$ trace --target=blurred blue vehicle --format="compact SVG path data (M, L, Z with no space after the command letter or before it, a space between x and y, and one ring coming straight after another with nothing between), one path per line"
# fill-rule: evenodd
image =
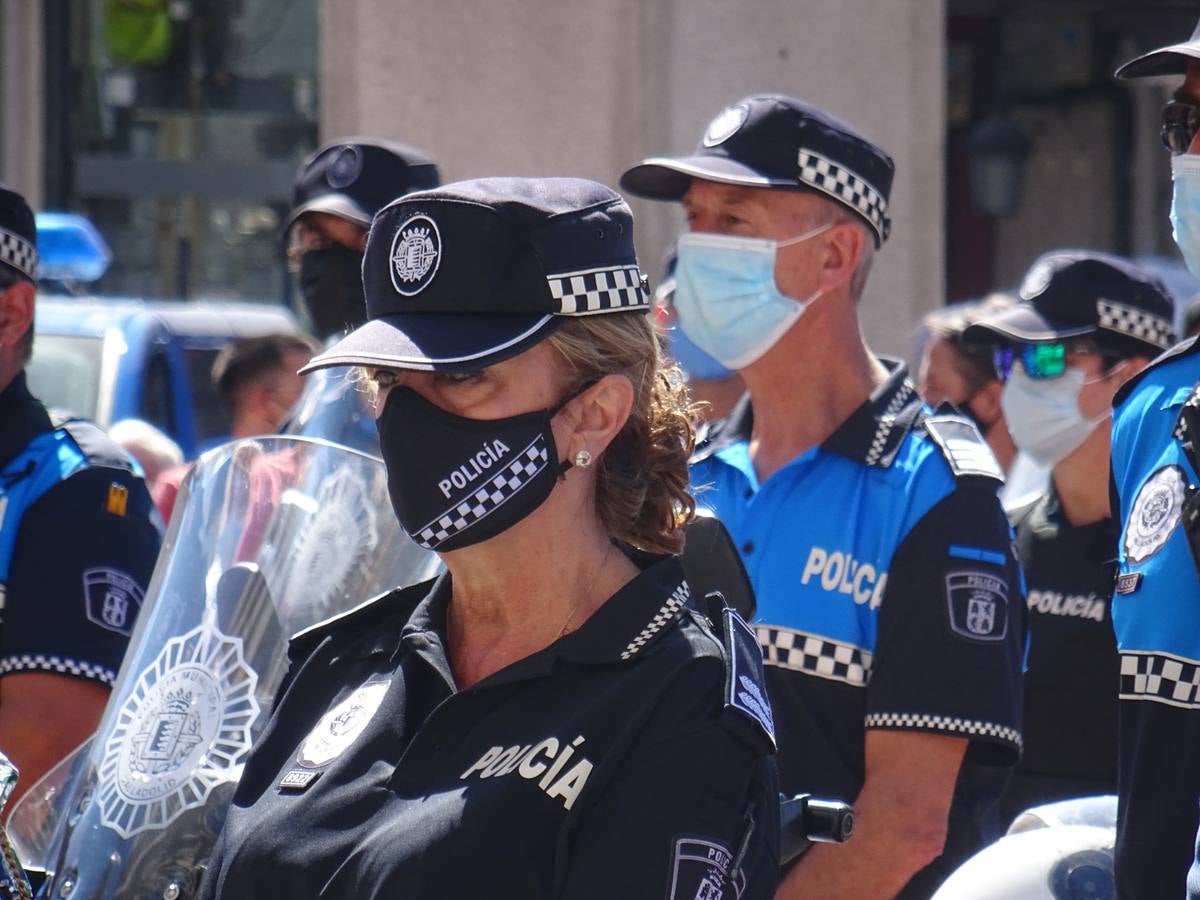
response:
M159 302L75 296L39 296L36 306L34 351L27 373L30 390L46 405L94 421L104 429L125 418L141 418L176 440L188 460L227 437L230 419L211 382L211 367L219 351L235 339L282 332L301 333L296 317L282 306L237 302Z

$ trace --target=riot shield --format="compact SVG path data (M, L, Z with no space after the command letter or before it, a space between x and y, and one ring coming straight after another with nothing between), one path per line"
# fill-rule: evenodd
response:
M379 455L379 441L374 417L368 402L368 396L344 369L321 369L306 375L304 389L281 431L285 434L328 440L373 455Z
M251 744L267 722L274 694L286 672L286 641L291 634L392 588L432 577L441 565L436 557L413 544L396 524L388 498L384 466L379 459L326 442L294 437L273 437L229 444L205 454L185 481L143 608L98 731L51 802L56 822L44 863L48 876L39 896L85 900L183 900L194 895ZM46 833L45 821L22 825L20 808L11 817L15 833ZM46 817L46 808L33 803L29 813Z

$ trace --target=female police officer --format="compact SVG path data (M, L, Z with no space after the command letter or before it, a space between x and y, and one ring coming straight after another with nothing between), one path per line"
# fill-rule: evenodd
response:
M681 389L664 373L633 248L629 207L602 185L575 179L486 179L409 195L384 208L373 223L363 266L369 321L310 364L366 366L377 391L378 426L394 509L405 532L443 557L448 573L434 582L393 592L293 638L290 670L269 723L247 765L200 894L206 897L571 897L760 898L772 895L776 874L778 812L771 726L754 639L730 612L715 630L695 611L676 557L689 513L686 460L693 439Z

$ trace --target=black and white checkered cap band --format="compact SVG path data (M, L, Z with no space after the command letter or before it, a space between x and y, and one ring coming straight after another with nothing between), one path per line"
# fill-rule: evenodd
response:
M843 166L809 150L801 149L799 153L800 181L827 194L858 212L872 225L879 237L880 243L886 241L890 233L891 221L887 216L887 201L880 192L861 177Z
M1172 342L1172 324L1167 320L1139 309L1103 299L1097 299L1097 307L1100 327L1143 340L1163 349L1170 347Z
M1120 699L1152 701L1181 708L1200 709L1200 661L1166 654L1125 652L1121 654L1120 671Z
M38 254L35 246L20 236L0 227L0 262L6 263L35 281L37 274Z
M548 464L548 452L544 436L539 434L534 441L517 455L516 459L469 497L452 507L418 532L415 540L420 546L433 551L444 542L497 509L517 492Z
M869 678L873 655L868 651L850 644L835 641L816 635L770 625L757 625L756 631L764 656L764 664L801 672L858 687L865 687Z
M648 308L650 301L649 291L637 265L606 267L556 274L547 277L552 296L560 303L560 315L587 315L629 309Z

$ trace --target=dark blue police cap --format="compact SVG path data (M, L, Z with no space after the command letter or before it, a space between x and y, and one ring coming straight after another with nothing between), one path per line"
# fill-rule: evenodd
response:
M648 292L635 255L631 213L623 197L601 184L573 178L492 178L460 182L400 198L381 211L372 224L362 267L368 322L311 361L304 371L338 365L386 366L416 370L471 371L516 355L541 341L570 317L649 310Z
M648 158L625 172L620 185L634 195L659 200L679 200L685 195L693 178L743 186L805 190L824 194L859 216L872 230L878 247L887 239L892 224L887 212L895 165L888 154L844 123L819 108L785 95L766 94L751 96L726 108L713 119L692 156L681 158Z
M1117 78L1130 79L1157 76L1186 74L1188 63L1194 60L1200 60L1200 20L1188 41L1165 46L1156 49L1127 62L1117 69L1115 74Z
M1022 303L968 327L963 338L976 341L1001 340L1025 343L1051 342L1071 337L1092 336L1100 343L1131 355L1154 355L1174 344L1173 303L1161 280L1120 257L1094 251L1062 250L1044 254L1035 261L1023 280L1019 293Z
M0 262L30 281L36 281L38 260L36 228L34 214L21 194L0 183Z
M398 143L364 138L350 138L331 143L317 150L302 163L293 184L292 207L285 225L285 231L303 214L309 212L325 212L366 227L381 208L403 194L436 187L440 182L438 169L433 160L421 151Z

